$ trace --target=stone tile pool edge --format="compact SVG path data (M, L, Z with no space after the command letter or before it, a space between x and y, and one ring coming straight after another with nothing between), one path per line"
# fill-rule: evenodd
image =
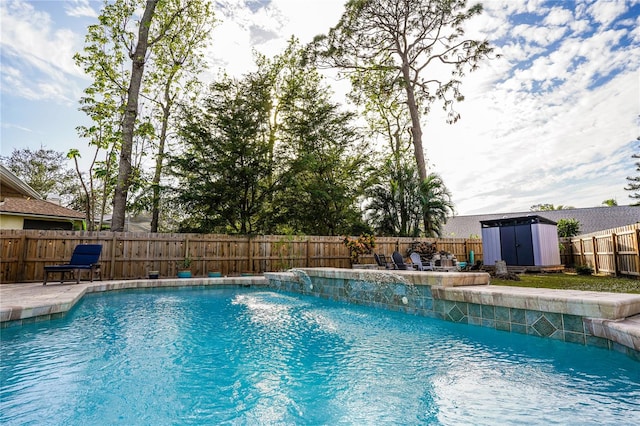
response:
M194 278L148 279L113 281L101 281L60 284L53 282L44 287L41 283L0 284L0 328L12 327L34 322L50 320L64 316L85 294L132 289L196 287L207 286L223 288L246 287L268 287L268 281L262 276L252 276L248 277Z
M280 273L267 273L263 276L239 277L113 281L73 284L54 284L43 286L39 283L0 285L0 327L4 328L62 317L87 293L144 288L215 286L224 287L263 287L398 311L449 321L481 326L619 351L640 362L640 295L540 289L517 287L490 286L488 273L472 273L350 270L334 268L309 268Z

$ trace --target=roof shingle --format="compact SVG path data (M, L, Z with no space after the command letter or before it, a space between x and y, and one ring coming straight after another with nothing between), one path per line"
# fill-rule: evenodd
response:
M38 216L79 219L83 219L86 217L83 213L72 210L47 201L30 198L6 197L0 204L0 213L7 213Z

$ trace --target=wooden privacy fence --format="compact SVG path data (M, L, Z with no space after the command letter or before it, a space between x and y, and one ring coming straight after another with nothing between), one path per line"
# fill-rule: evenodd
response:
M27 282L43 281L43 266L68 262L76 244L99 244L103 246L100 262L104 279L136 279L146 277L149 271L159 271L160 277L173 277L177 275L178 263L188 256L192 260L191 269L193 276L204 276L213 271L226 275L254 274L300 267L350 267L349 253L343 242L343 237L311 236L247 236L204 234L185 234L67 231L13 230L0 230L0 283ZM390 255L395 249L404 255L414 241L435 243L438 249L454 254L459 261L469 261L469 252L474 251L476 260L482 260L482 243L480 239L441 239L377 237L375 252ZM374 263L373 255L365 255L360 257L360 263Z
M566 265L587 265L594 269L594 273L602 273L618 275L640 276L640 222L636 224L582 235L571 238L562 239L564 260Z

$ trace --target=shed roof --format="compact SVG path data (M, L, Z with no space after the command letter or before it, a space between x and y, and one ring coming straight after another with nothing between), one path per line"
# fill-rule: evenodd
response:
M488 220L484 220L480 221L482 228L493 227L511 226L515 225L540 223L545 224L556 225L557 223L538 215L529 215L525 216L521 216L508 218L503 218Z

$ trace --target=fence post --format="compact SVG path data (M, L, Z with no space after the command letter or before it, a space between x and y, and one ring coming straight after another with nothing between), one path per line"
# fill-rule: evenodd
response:
M579 239L580 245L580 264L582 265L586 265L586 259L584 247L584 243L582 238Z
M618 253L617 235L614 233L611 234L612 242L613 263L613 267L615 276L618 276L618 272L619 268L618 269L618 264L617 251Z
M250 234L247 238L248 246L248 268L247 272L253 272L253 251L251 238Z
M599 267L597 253L597 240L595 236L594 236L590 239L592 239L592 248L594 267L594 271L597 275L599 272Z
M311 240L309 236L307 236L306 239L306 252L305 267L310 267L310 254L311 244Z
M110 275L110 280L113 280L115 276L116 252L116 245L117 243L116 232L113 232L112 238L111 263L110 272L109 277Z
M21 247L18 253L19 259L18 257L18 262L17 281L21 282L24 281L25 273L25 264L27 248L27 243L26 234L21 235L20 243Z

